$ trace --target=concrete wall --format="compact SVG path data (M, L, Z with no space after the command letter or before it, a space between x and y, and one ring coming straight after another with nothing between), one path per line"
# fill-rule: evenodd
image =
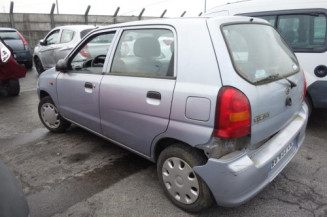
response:
M92 25L106 25L114 23L119 23L123 22L139 20L139 16L122 16L112 17L114 16L92 15L87 16L81 15L72 15L42 14L16 13L13 14L5 13L0 13L0 27L12 27L17 29L25 38L28 42L32 50L37 43L41 39L53 28L58 26L67 25L87 24ZM143 17L140 19L150 19L155 17Z

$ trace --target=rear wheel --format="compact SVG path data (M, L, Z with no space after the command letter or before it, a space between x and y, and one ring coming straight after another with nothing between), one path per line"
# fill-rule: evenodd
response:
M193 167L205 164L207 159L201 151L182 144L175 144L163 150L159 157L157 165L157 172L160 183L169 199L178 207L188 212L198 212L212 205L213 199L210 191L205 182L194 172Z
M20 91L20 84L18 79L10 79L6 81L6 85L7 95L10 96L18 96Z
M51 131L55 133L61 133L65 131L70 125L71 123L65 120L59 113L57 108L50 97L48 96L41 99L38 106L38 113L43 125Z
M35 67L39 75L40 74L44 71L44 70L41 60L37 57L35 57L34 60Z

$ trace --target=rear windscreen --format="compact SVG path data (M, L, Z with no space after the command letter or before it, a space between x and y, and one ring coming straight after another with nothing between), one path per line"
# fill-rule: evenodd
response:
M286 44L278 33L270 25L260 24L255 24L233 24L222 26L223 33L228 46L229 50L235 69L243 78L252 83L258 84L262 82L265 83L285 77L295 73L299 71L299 66L296 57Z
M20 38L18 34L17 35L16 31L0 31L0 38L4 40L18 40L16 39L20 40Z

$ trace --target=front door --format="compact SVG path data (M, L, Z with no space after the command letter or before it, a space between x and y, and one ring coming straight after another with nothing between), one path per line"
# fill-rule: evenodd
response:
M56 64L55 51L57 49L60 36L60 29L56 29L47 36L44 41L44 44L40 46L40 56L42 64L44 68L50 68L54 66Z
M99 102L100 86L103 76L103 65L113 38L114 32L97 34L89 39L78 48L71 57L68 58L68 65L72 68L68 72L60 73L57 79L57 89L60 113L66 118L84 127L96 132L101 133L99 107ZM103 43L102 52L94 57L87 58L80 53L84 52L92 53L92 44L100 37L109 39Z

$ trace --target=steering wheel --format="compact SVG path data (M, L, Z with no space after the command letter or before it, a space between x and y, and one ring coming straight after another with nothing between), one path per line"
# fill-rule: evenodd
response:
M106 55L102 55L104 54L100 55L99 55L94 58L91 63L91 67L99 67L103 66L105 61Z

